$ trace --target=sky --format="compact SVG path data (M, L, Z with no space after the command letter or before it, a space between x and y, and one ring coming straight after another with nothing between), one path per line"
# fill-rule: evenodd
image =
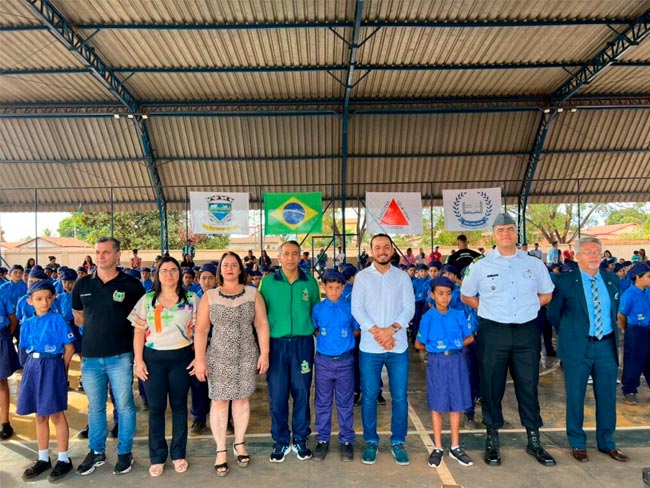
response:
M36 235L35 218L34 212L26 212L14 213L0 212L0 226L4 231L4 239L8 242L18 241L28 236L33 237ZM58 236L58 227L61 220L71 214L67 212L40 212L37 214L38 234L42 235L45 229L50 229L52 232L51 236Z

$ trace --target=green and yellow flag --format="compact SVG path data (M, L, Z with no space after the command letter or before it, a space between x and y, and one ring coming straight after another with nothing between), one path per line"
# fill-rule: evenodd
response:
M265 235L274 235L322 232L322 192L311 192L309 193L264 193L265 222Z

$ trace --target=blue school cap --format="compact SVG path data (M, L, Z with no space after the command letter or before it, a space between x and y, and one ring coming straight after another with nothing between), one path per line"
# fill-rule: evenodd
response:
M422 270L426 271L428 270L428 266L424 264L420 264L416 266L416 271L422 271Z
M443 276L441 276L432 280L430 284L431 291L433 291L436 286L447 287L453 290L455 287L454 283L449 279Z
M125 268L124 273L137 279L141 279L141 274L139 270L135 269L126 269Z
M621 263L617 263L614 267L614 272L618 272L619 271L625 267L625 265Z
M603 270L607 270L609 267L609 263L606 261L601 261L599 268Z
M357 271L356 267L351 264L347 263L343 265L341 272L346 280L346 281L350 278L356 275Z
M77 278L77 274L75 270L68 268L64 268L66 269L60 269L59 273L59 277L60 281L75 281Z
M29 288L27 294L31 296L35 292L43 290L49 290L52 294L56 294L54 286L47 278L43 279L32 284Z
M436 261L432 262L427 266L430 268L434 267L438 269L439 271L442 269L442 265L440 262Z
M650 271L650 267L644 263L637 263L628 270L627 275L630 279L632 279L638 276Z
M205 271L210 273L214 275L215 277L217 274L217 267L213 264L209 263L205 263L207 264L203 264L200 268L199 273L200 274Z
M447 272L455 274L457 274L457 271L455 266L447 264L442 267L442 271L443 273Z
M195 277L195 271L189 268L184 268L182 272L182 274L183 276L187 274L189 274L193 277Z
M4 273L4 274L8 273L8 269L5 267L0 267L0 273Z
M324 273L322 277L322 282L324 283L330 281L341 282L339 283L345 284L346 280L344 276L341 272L331 269L327 269Z
M141 267L140 270L141 273L146 272L152 273L151 272L151 268L147 267Z
M15 270L19 270L24 272L25 271L22 265L18 264L13 264L9 270L9 272L13 272Z
M49 280L49 277L48 277L40 266L34 266L31 270L29 274L29 278L36 279L45 280Z

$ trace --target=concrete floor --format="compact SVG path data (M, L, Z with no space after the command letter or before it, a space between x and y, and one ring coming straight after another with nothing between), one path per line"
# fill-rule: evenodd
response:
M312 486L397 486L529 487L642 487L642 468L650 465L650 393L644 385L639 394L640 405L625 405L619 391L617 443L632 459L630 463L619 463L595 450L593 394L588 392L585 427L588 432L591 463L580 464L570 457L564 432L564 389L561 369L554 357L543 361L540 382L540 396L545 426L542 430L545 444L558 461L558 467L544 468L525 452L526 435L519 422L513 387L509 382L504 400L505 427L501 431L503 465L490 468L482 462L483 429L464 428L460 440L476 464L465 468L447 457L440 470L427 467L428 452L431 448L431 417L426 405L424 364L417 352L412 352L409 387L409 434L407 442L412 464L404 468L395 464L388 448L390 424L390 398L387 391L388 405L378 407L378 426L382 439L377 463L371 467L360 463L362 445L360 412L355 408L355 426L359 435L353 464L339 462L337 442L332 442L330 453L324 462L299 461L291 454L283 464L269 464L268 459L272 444L265 382L261 379L252 400L248 445L253 460L247 469L238 468L230 452L231 471L226 479L217 478L212 467L214 460L214 444L209 434L189 437L188 456L191 466L186 474L176 474L169 461L165 474L154 481L148 474L147 428L146 413L139 411L134 453L136 463L131 473L116 478L111 472L116 456L114 439L107 442L107 464L88 477L69 475L62 481L68 486L108 486L119 483L126 487L135 486L177 487L179 483L191 481L194 486L226 484L232 487L257 485ZM12 424L17 433L12 440L0 443L0 488L49 485L45 474L35 482L25 483L21 480L22 471L37 457L33 417L15 417L12 404ZM76 467L87 453L87 441L73 437L85 424L86 396L73 390L70 394L68 416L71 432L70 454ZM71 383L74 388L78 385L79 365L75 358L71 367ZM9 380L14 402L20 373ZM447 435L444 440L446 448L450 442ZM480 425L480 406L476 420Z

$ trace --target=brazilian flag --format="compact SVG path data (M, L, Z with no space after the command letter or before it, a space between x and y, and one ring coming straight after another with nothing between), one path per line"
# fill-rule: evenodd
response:
M322 232L322 192L311 192L309 193L264 193L265 221L265 235L274 235Z

